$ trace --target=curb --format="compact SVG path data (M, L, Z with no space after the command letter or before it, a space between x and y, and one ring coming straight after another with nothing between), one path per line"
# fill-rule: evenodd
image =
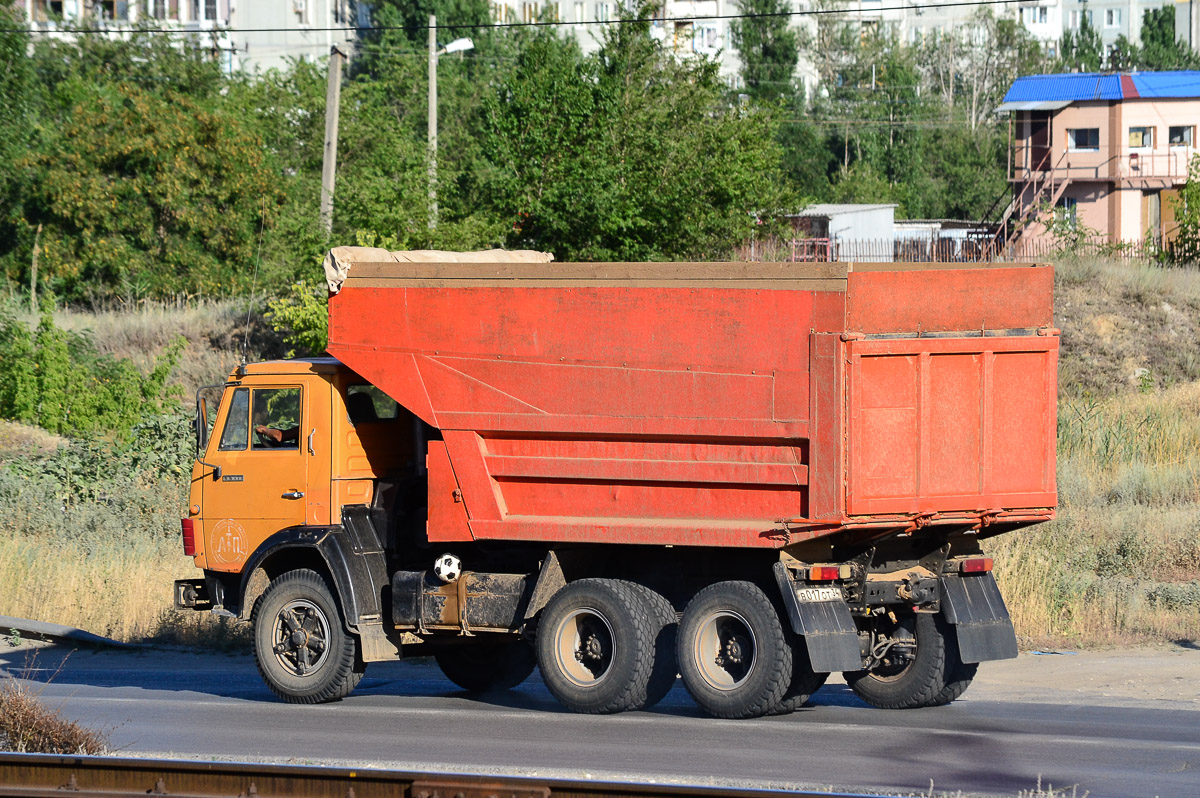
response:
M143 647L136 644L122 642L88 632L74 627L8 616L0 615L0 634L13 630L29 634L112 648L135 649Z

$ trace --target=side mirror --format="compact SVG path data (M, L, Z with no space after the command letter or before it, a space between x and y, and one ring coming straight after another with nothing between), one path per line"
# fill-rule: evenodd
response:
M206 450L208 425L207 422L207 402L205 397L198 397L197 404L197 410L195 420L195 431L197 447L197 452L202 453Z

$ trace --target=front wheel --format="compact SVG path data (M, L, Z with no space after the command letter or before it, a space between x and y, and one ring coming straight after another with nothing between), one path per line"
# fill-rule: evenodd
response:
M327 702L345 697L357 686L365 669L358 652L356 639L345 630L337 604L324 579L314 571L301 569L283 574L271 583L256 603L252 613L256 665L267 686L276 696L290 703L311 704Z

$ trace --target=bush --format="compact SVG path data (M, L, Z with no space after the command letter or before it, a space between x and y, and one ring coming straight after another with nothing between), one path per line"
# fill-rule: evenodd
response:
M0 687L0 751L70 755L82 754L95 755L107 753L107 743L103 734L82 727L77 723L64 719L59 712L46 707L37 694L29 687L9 677Z
M128 435L132 428L150 415L163 412L169 406L167 380L186 343L182 337L175 339L157 359L150 373L144 375L129 361L99 354L86 336L57 328L50 313L43 314L36 330L32 331L9 311L0 311L0 417L34 424L54 433L75 436L113 435L119 438Z

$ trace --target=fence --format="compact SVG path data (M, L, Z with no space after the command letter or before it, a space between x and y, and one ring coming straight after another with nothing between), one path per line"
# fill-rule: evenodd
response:
M1116 242L1101 238L1083 239L1067 242L1042 239L1018 242L1008 247L990 237L940 237L934 238L854 239L831 239L817 238L795 239L779 246L759 246L751 251L751 260L779 260L791 262L976 262L1009 261L1026 262L1043 261L1066 256L1098 256L1126 260L1158 260L1170 255L1170 248L1152 240Z

